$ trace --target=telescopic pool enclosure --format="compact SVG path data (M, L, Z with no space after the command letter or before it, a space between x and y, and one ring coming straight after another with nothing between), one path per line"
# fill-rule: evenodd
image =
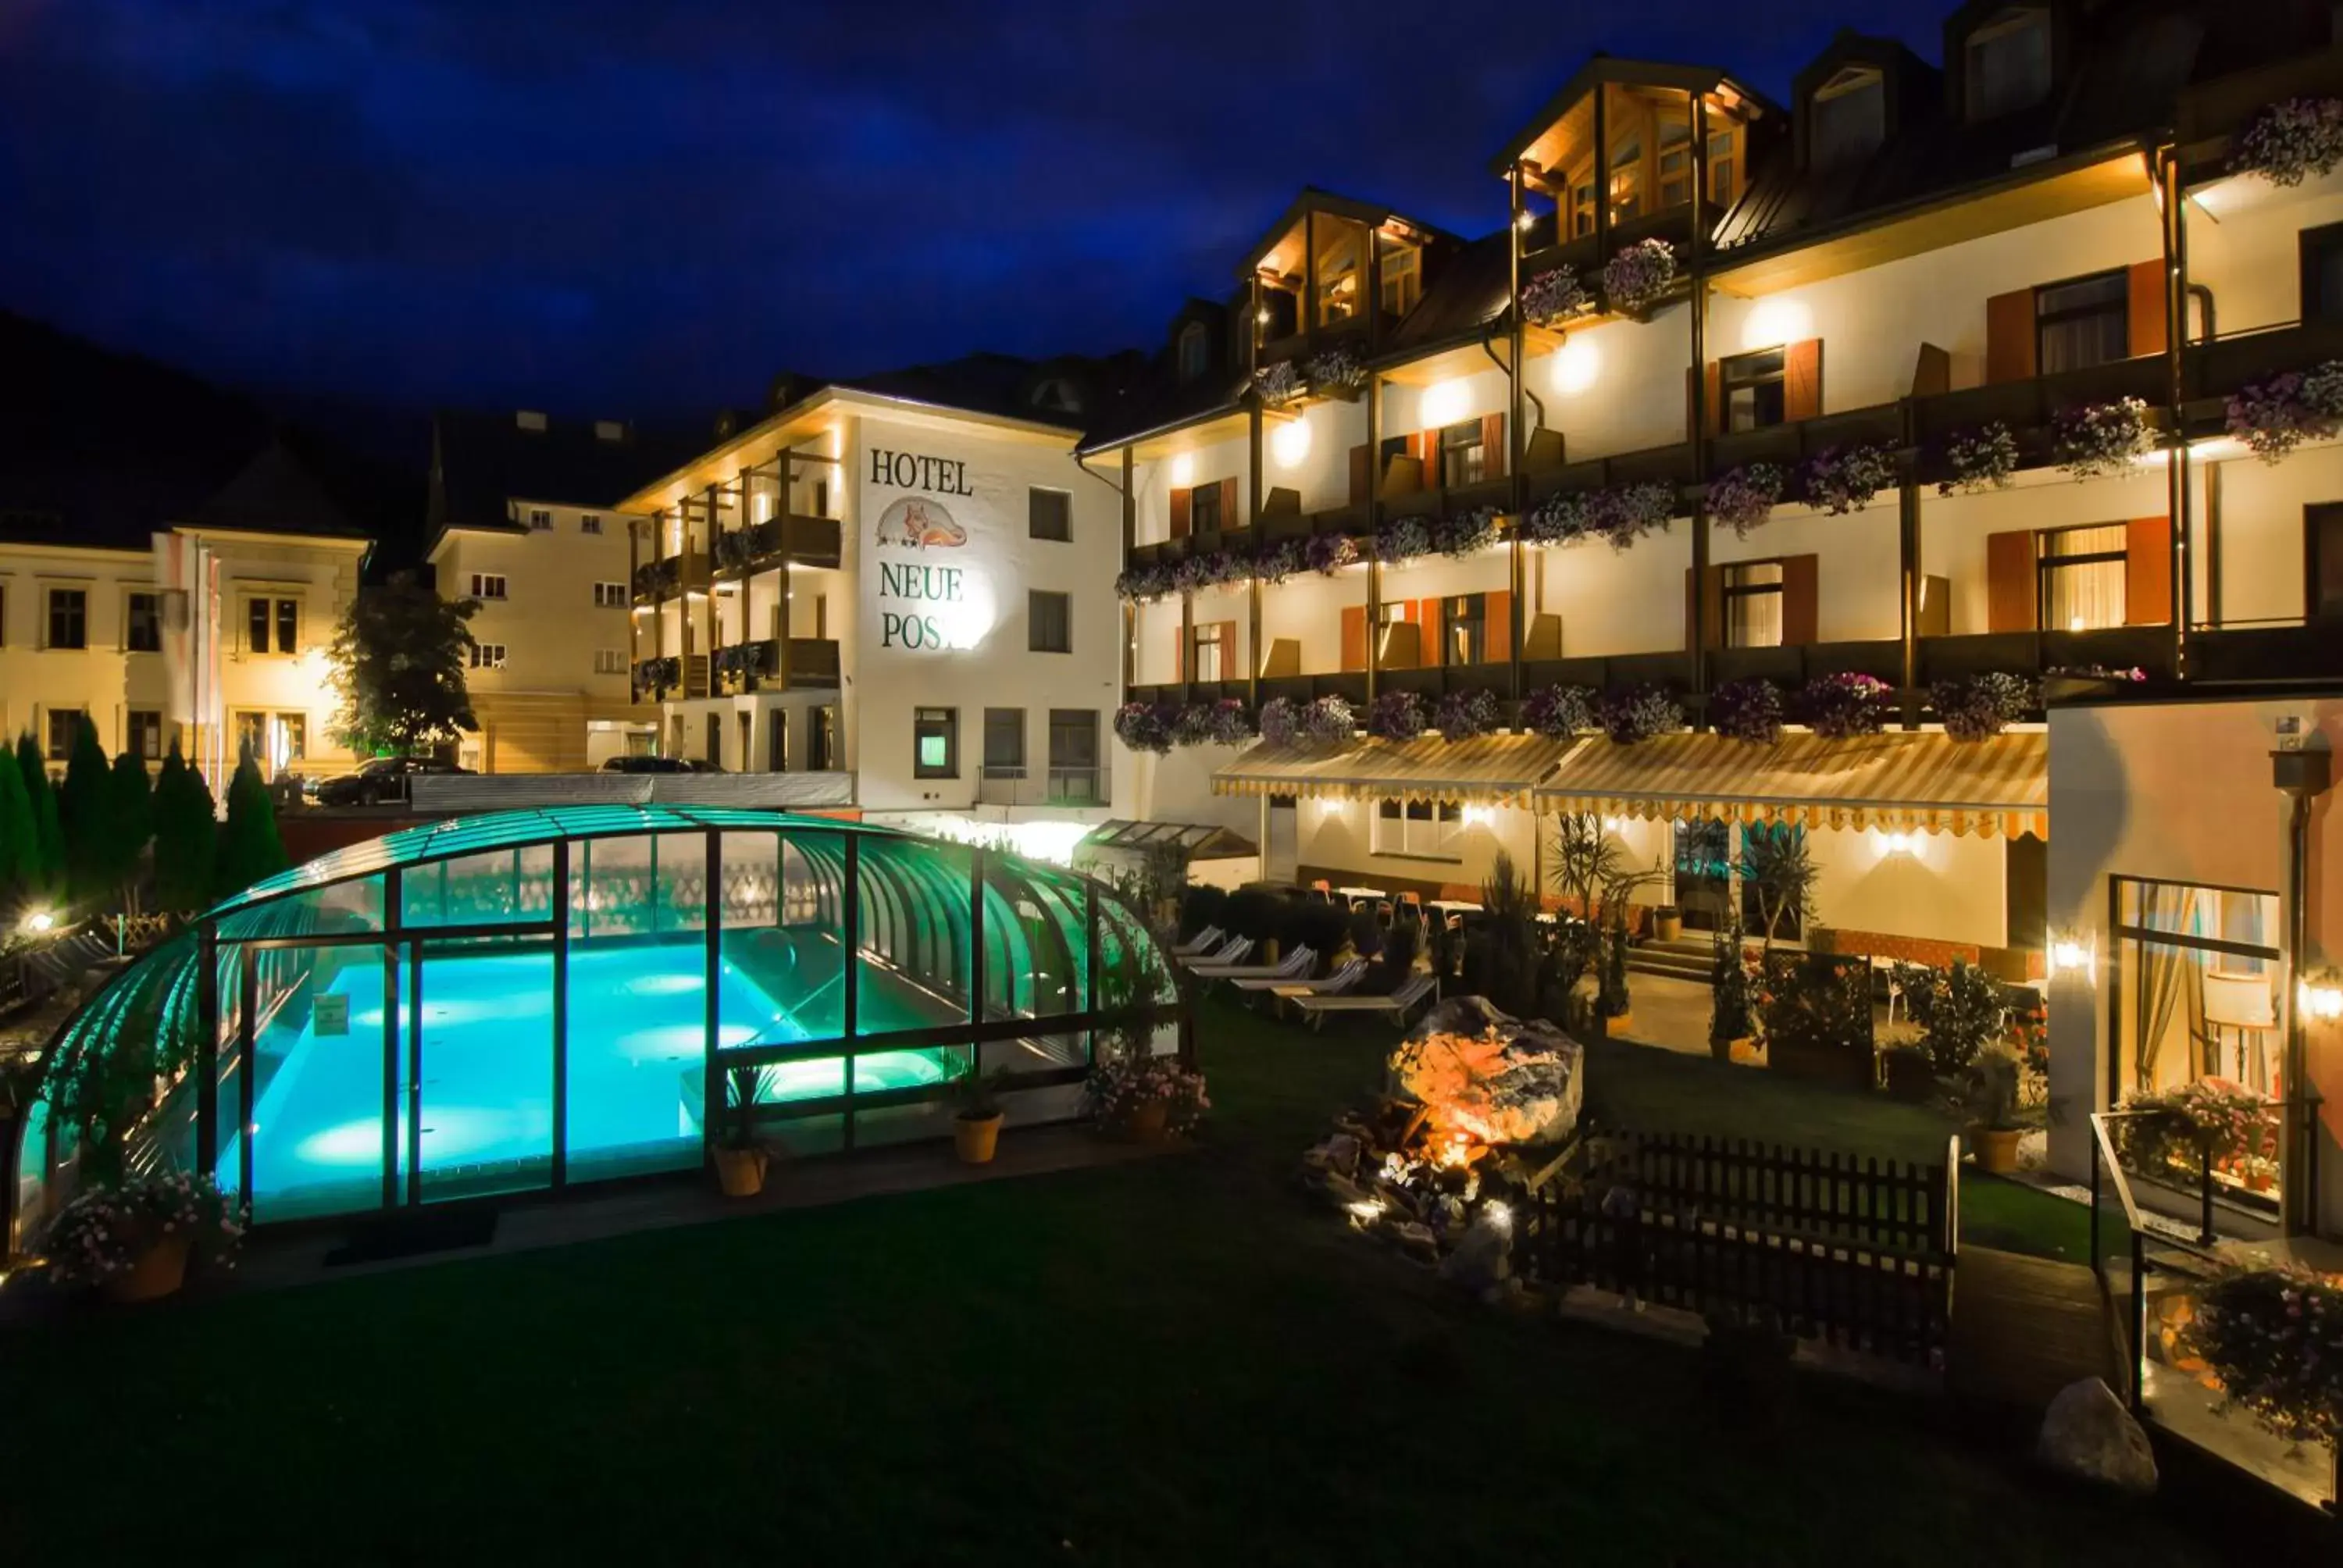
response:
M126 1170L208 1169L266 1224L467 1198L542 1191L700 1166L749 1068L761 1133L791 1152L818 1153L947 1134L954 1080L998 1072L1012 1125L1071 1116L1103 1033L1128 1030L1161 1053L1184 1047L1177 988L1136 910L1099 882L1015 856L845 821L753 811L629 805L514 811L417 827L338 850L238 893L124 970L64 1028L15 1160L16 1230L31 1235L76 1191L89 1145L118 1121Z

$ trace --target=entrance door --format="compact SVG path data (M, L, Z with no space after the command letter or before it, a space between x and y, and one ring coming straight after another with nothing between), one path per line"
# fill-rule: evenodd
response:
M2343 618L2343 504L2328 503L2306 508L2307 591L2306 614L2312 618Z
M553 1150L554 1058L552 941L543 937L411 943L403 978L404 1057L398 1065L398 1169L404 1202L425 1202L543 1188L550 1182Z
M1727 823L1704 820L1674 824L1674 898L1684 925L1689 929L1714 930L1724 929L1731 906L1731 837Z
M789 709L777 707L768 711L768 770L776 773L788 771L788 759Z
M1295 798L1289 796L1271 797L1267 811L1267 826L1263 852L1263 880L1278 883L1292 883L1298 878L1298 827Z

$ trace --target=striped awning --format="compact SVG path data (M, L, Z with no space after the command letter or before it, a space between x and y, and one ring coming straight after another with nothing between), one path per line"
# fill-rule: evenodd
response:
M1394 798L1470 804L1529 806L1534 787L1552 771L1571 743L1536 735L1489 735L1452 743L1433 734L1403 743L1371 739L1332 743L1257 744L1212 775L1214 793L1233 796L1289 796L1351 799Z
M1798 732L1765 747L1707 734L1677 734L1624 746L1596 736L1577 741L1535 794L1541 812L1583 811L1647 819L1795 823L1807 827L2047 838L2047 734L2024 730L1966 742L1933 732L1893 732L1839 740Z

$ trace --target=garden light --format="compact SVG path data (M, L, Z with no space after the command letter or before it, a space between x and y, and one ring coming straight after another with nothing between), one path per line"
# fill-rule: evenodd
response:
M44 934L49 932L55 926L55 916L48 910L36 910L25 916L22 921L23 929L34 934Z
M2343 1019L2343 987L2332 970L2316 979L2301 980L2298 987L2298 1004L2306 1017L2327 1021Z

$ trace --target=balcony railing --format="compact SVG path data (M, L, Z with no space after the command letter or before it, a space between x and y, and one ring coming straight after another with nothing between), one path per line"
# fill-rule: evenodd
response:
M1108 805L1108 780L1106 769L1100 766L1051 766L1045 768L988 766L980 770L977 797L978 804L1010 807L1089 807Z
M728 575L754 570L780 558L786 544L788 558L794 564L827 568L839 567L841 558L840 526L837 519L797 514L724 530L718 537L718 570Z
M719 649L714 658L719 689L734 693L747 689L751 677L761 686L771 687L780 679L779 646L778 639L769 638L754 642L729 645ZM789 640L788 689L830 689L840 686L839 644L833 639L793 638Z

